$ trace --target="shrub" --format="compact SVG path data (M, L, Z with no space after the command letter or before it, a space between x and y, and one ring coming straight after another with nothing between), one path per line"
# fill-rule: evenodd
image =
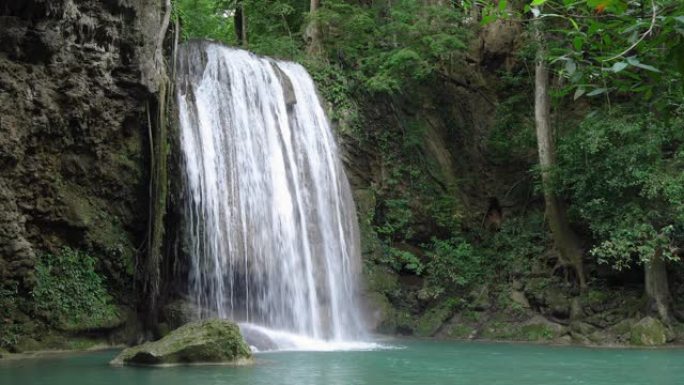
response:
M102 277L96 273L95 268L96 260L91 256L77 250L65 247L57 254L43 254L36 265L36 278L37 282L32 292L35 313L55 326L66 329L77 328L85 328L101 326L118 317L117 310L112 304L112 300L105 287Z

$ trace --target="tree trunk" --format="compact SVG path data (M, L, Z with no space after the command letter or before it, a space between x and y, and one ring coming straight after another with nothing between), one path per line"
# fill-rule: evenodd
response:
M551 171L555 165L555 148L553 131L551 127L549 92L549 73L545 61L546 54L543 33L540 26L541 21L537 20L535 24L535 41L538 46L535 67L535 121L539 158L546 210L546 214L556 247L560 255L561 262L566 266L571 266L576 272L581 290L586 289L586 282L583 269L583 256L579 240L570 226L562 203L553 191Z
M316 56L320 56L323 51L320 26L318 20L315 19L315 15L320 7L320 0L310 0L310 14L313 18L308 25L306 31L306 37L308 42L307 51L310 55Z
M665 262L662 257L662 249L658 248L649 262L644 264L645 282L645 291L648 298L648 311L657 313L660 319L666 324L670 323L670 311L671 298L668 281L666 266Z
M247 17L244 8L244 2L241 0L237 0L234 18L235 31L238 44L240 46L247 48L248 44L247 33Z

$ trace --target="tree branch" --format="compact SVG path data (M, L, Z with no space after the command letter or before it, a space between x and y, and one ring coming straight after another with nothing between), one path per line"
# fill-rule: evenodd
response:
M625 50L618 54L605 60L601 60L605 62L614 60L623 56L633 49L645 39L648 35L652 33L656 23L657 9L656 10L655 0L651 0L652 10L651 24L647 31L642 34L638 40Z

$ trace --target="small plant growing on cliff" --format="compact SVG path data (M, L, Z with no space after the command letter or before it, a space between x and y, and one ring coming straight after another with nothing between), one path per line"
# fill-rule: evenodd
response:
M107 292L102 278L95 270L96 259L80 251L66 247L56 254L44 254L39 260L36 266L36 285L32 292L36 315L44 318L50 323L63 329L79 329L105 326L111 320L117 318L117 310L111 303L111 298Z

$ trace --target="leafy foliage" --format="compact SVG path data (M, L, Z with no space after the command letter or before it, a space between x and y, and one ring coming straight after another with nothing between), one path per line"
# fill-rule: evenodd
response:
M501 18L528 26L536 17L544 23L543 32L549 55L545 58L554 72L554 113L563 124L558 148L559 168L555 171L557 195L567 202L573 222L591 237L591 256L618 269L649 260L658 249L666 251L684 244L682 124L684 89L684 1L591 0L575 2L564 0L532 0L521 3L503 0L467 1L439 5L413 0L371 1L325 0L316 14L308 14L308 0L175 0L187 37L207 37L237 45L233 16L239 1L244 7L248 22L249 49L264 54L301 61L308 67L326 100L332 105L332 118L343 121L350 131L341 133L377 151L383 179L373 187L377 205L368 220L372 232L379 236L383 249L378 261L398 272L423 276L433 292L439 294L481 283L493 276L502 282L531 272L551 247L542 214L537 210L507 217L498 233L469 232L462 227L463 207L449 186L439 186L430 176L423 149L426 127L422 117L407 119L397 116L395 126L378 126L364 120L361 104L382 97L382 104L390 104L421 86L439 84L462 64L470 33L477 31L471 22L473 6L481 10L482 25ZM518 67L515 73L499 74L501 92L508 97L499 100L496 123L488 139L489 161L508 167L529 167L537 156L533 126L530 76ZM305 56L305 28L314 20L322 29L323 56ZM518 58L529 63L534 58L535 44L523 44Z
M283 58L298 59L302 57L304 45L303 32L305 25L305 15L308 10L309 1L275 0L271 1L255 0L244 0L244 7L248 21L248 29L249 49L262 54Z
M96 273L95 268L96 259L80 251L65 247L56 255L46 254L41 257L36 266L36 284L32 293L35 313L57 326L62 327L86 327L103 323L117 317L117 309L111 304L112 300L107 291L101 276Z
M441 240L433 238L430 253L430 259L427 265L426 269L429 274L429 279L433 286L444 287L458 286L462 287L473 283L481 278L482 272L482 265L481 254L476 252L471 244L463 239L455 238L447 240Z
M673 103L680 104L683 93L684 57L684 22L680 16L684 10L684 6L681 1L661 0L652 2L652 8L642 1L606 0L592 0L583 5L575 3L565 6L565 11L572 22L572 26L559 31L564 40L552 52L552 60L563 64L559 72L571 82L575 99L582 95L593 96L612 93L618 98L638 95L645 101L661 109L668 109Z
M425 5L415 1L407 0L373 2L371 6L357 5L341 0L325 1L318 17L325 35L325 48L329 57L337 60L345 67L355 70L355 75L360 77L360 81L371 91L393 93L399 92L412 82L419 81L444 72L454 61L461 58L461 53L465 49L467 34L462 22L463 16L459 8Z
M17 335L21 332L19 325L12 324L12 318L15 312L17 312L17 302L19 299L17 284L13 283L9 286L0 287L0 348L5 348L13 346L17 341Z
M561 166L559 171L560 187L564 194L572 198L572 214L590 228L597 242L592 252L601 262L609 262L619 269L626 267L633 262L641 263L649 260L659 247L668 254L670 247L682 243L684 217L684 121L680 118L660 122L652 116L612 116L598 115L585 121L576 131L565 137L560 147Z
M224 42L230 44L236 44L236 37L233 19L234 5L234 1L208 0L174 0L173 4L174 14L174 18L178 18L181 24L182 35L184 39L195 38L206 38Z

